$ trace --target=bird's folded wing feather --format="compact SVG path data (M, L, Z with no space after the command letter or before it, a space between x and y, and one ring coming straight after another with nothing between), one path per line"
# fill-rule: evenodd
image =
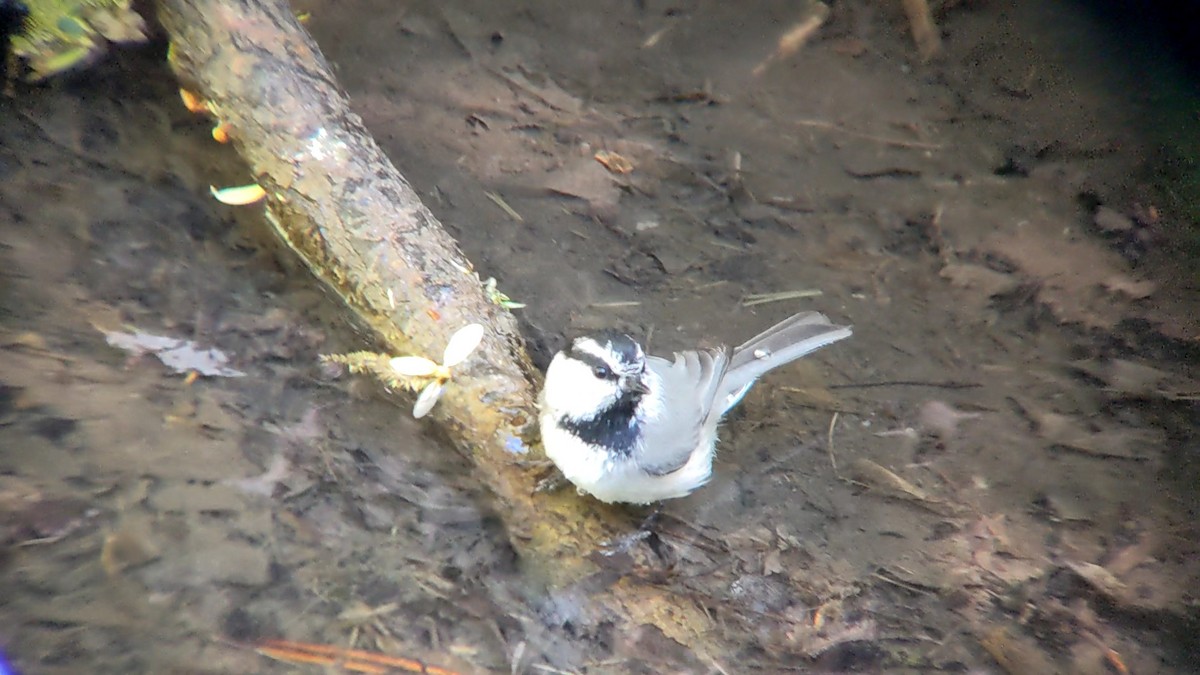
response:
M638 464L641 469L653 475L666 475L683 467L699 444L721 381L728 366L728 355L724 349L676 353L673 362L656 357L649 357L649 365L661 379L663 390L663 409L658 418L645 424L642 438L643 448L638 457Z

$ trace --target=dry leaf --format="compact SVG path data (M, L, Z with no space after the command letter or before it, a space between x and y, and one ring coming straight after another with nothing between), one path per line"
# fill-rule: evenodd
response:
M1127 586L1122 582L1107 569L1099 565L1088 563L1067 562L1067 567L1073 571L1082 579L1099 592L1113 600L1122 601L1126 598Z
M623 156L617 153L604 150L599 150L594 155L594 159L606 168L609 172L623 175L631 173L634 167L631 161Z
M1005 671L1011 675L1025 675L1033 673L1045 673L1050 674L1062 672L1038 647L1036 643L1029 639L1015 635L1005 628L996 628L984 633L980 631L976 633L980 644Z
M1049 308L1060 321L1107 329L1111 328L1128 313L1128 309L1103 292L1113 284L1118 288L1141 290L1132 280L1125 281L1127 266L1117 253L1103 247L1096 241L1066 238L1039 231L1031 225L1016 232L996 233L985 242L983 252L997 257L1011 264L1037 284L1037 298Z
M778 548L765 554L763 561L763 575L768 576L779 573L784 571L781 552Z
M996 271L983 266L971 264L948 264L941 269L939 275L956 287L961 288L978 290L988 297L1004 294L1012 291L1019 285L1019 281L1011 275Z
M110 577L116 577L126 570L147 563L159 557L159 551L144 537L127 530L121 530L107 536L102 547L100 561L105 573Z
M608 172L595 161L577 160L566 166L561 170L548 175L542 183L544 188L556 193L585 200L593 211L599 213L609 212L616 208L620 197L620 190Z
M245 373L227 366L229 359L223 352L214 348L202 349L192 341L154 335L140 331L128 333L114 331L105 333L106 340L109 344L135 354L153 354L165 365L179 373L194 371L206 376L243 377Z
M851 475L854 479L874 488L904 495L920 501L930 501L930 497L921 489L882 466L872 461L864 459L857 459L851 465Z
M1122 233L1130 231L1134 228L1134 223L1131 218L1108 207L1101 206L1097 210L1093 217L1093 221L1100 230L1107 233Z
M1104 288L1111 292L1125 295L1136 300L1144 299L1152 295L1157 288L1157 284L1151 281L1145 280L1138 281L1124 275L1118 274L1110 277L1103 282Z
M1200 382L1141 363L1122 359L1094 360L1079 360L1071 364L1077 370L1106 383L1106 390L1136 398L1143 397L1147 398L1158 397L1174 400L1195 400L1200 397Z
M1038 433L1051 444L1094 456L1147 461L1157 456L1157 450L1163 441L1161 432L1149 429L1136 429L1109 424L1098 420L1091 420L1093 428L1072 416L1041 410L1030 404L1018 401L1024 413L1035 425Z
M918 423L923 430L943 438L949 438L956 435L959 424L963 421L981 417L981 413L970 413L962 412L941 401L928 401L921 406L918 413Z

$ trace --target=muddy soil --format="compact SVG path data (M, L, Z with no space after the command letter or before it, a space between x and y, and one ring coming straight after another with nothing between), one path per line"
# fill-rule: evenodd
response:
M584 588L543 595L527 582L468 464L373 384L322 368L318 355L370 347L370 340L269 234L256 210L217 205L207 187L250 182L231 150L210 141L209 122L182 109L159 46L121 52L93 70L0 101L0 645L20 673L320 672L265 659L247 645L277 638L378 650L465 672L1197 672L1200 571L1196 280L1179 194L1161 180L1187 130L1172 126L1196 87L1153 42L1072 3L952 2L938 15L945 53L931 64L918 62L899 3L840 2L799 52L775 56L777 40L808 14L797 3L599 2L565 8L559 3L341 1L297 3L368 127L482 272L517 302L528 340L543 366L568 335L603 326L630 331L659 353L698 344L735 343L795 311L817 309L854 326L855 337L765 378L726 426L712 484L667 506L653 540L604 564L627 583L659 584L705 608L723 628L712 649L683 650L651 630L618 634L591 612ZM599 150L624 157L633 171L614 174L594 159Z

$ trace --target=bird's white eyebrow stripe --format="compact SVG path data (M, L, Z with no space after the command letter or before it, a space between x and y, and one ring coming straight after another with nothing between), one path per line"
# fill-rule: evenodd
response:
M603 366L616 373L630 373L635 371L634 366L619 359L614 359L614 355L609 347L598 342L593 338L589 337L577 340L568 347L568 355L592 367Z
M576 341L569 348L568 353L571 357L592 367L602 366L607 368L612 369L614 364L606 357L608 352L604 349L593 340L589 339Z
M570 350L576 358L591 357L602 361L609 365L611 353L601 345L591 338L578 340L572 344Z

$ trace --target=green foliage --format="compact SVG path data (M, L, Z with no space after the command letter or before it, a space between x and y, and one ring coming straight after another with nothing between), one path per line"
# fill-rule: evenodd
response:
M27 80L36 81L91 63L105 52L109 43L141 42L146 39L144 19L132 8L132 0L30 0L26 3L30 12L24 32L12 38L12 53L28 65Z

